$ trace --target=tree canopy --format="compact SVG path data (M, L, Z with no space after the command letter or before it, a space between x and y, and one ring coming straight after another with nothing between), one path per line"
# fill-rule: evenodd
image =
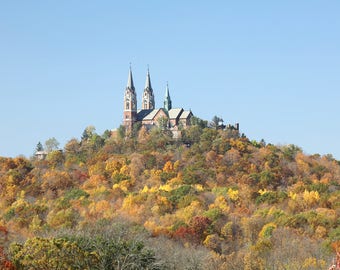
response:
M160 128L149 130L142 127L127 136L123 129L111 132L107 131L102 135L96 133L94 128L86 129L81 140L73 138L67 142L62 150L54 151L59 147L54 137L45 146L49 152L46 159L0 158L0 269L227 269L325 269L331 261L340 242L339 219L340 165L331 155L307 155L298 146L290 145L277 146L263 141L257 142L239 134L238 130L225 130L208 127L197 119L197 124L182 130L180 138L174 138L168 130Z

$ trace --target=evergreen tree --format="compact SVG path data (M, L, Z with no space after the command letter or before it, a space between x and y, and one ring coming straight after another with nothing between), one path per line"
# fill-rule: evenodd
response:
M44 150L43 146L40 141L39 141L36 147L36 152L39 152Z

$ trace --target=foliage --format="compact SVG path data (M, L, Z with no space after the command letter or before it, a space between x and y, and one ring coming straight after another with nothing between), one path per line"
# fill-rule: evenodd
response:
M128 134L121 128L117 131L106 131L102 136L96 133L94 127L86 128L81 139L71 139L62 150L57 150L52 140L46 160L18 158L0 158L0 248L0 265L20 269L29 269L33 267L30 261L36 262L40 269L77 269L70 259L71 255L82 259L77 261L82 269L122 269L123 265L127 269L163 269L168 262L168 269L251 269L324 269L334 252L331 247L339 242L339 221L340 163L330 156L307 155L296 145L279 146L250 140L246 137L217 127L209 128L203 120L193 118L193 125L181 131L182 139L174 139L166 129L157 128L149 130L141 127ZM117 220L128 220L129 224L114 231L109 229L117 224ZM84 233L86 228L94 228L90 233ZM175 251L170 255L167 249Z
M53 137L46 140L45 145L45 149L47 152L51 152L52 151L57 150L60 143L58 142L56 138Z
M39 270L52 269L100 269L92 267L99 263L98 262L98 255L94 252L83 251L75 242L68 241L67 239L59 238L46 239L44 238L33 238L28 240L23 244L13 243L10 248L11 257L15 266L18 270L23 269L35 269Z

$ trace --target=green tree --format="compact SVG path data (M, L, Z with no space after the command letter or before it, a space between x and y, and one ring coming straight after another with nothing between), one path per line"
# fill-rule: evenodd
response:
M105 130L102 136L103 139L106 140L110 138L112 134L110 130Z
M199 125L195 125L187 128L182 131L182 139L183 143L190 145L199 142L200 137L202 134L203 130L201 126Z
M13 243L10 247L10 252L12 260L18 270L31 269L39 270L80 269L106 270L117 269L127 269L134 270L145 269L156 270L161 269L161 264L157 262L153 251L147 249L141 241L119 239L114 235L106 235L95 233L90 235L85 234L79 235L65 236L54 238L35 238L29 239L23 244Z
M117 130L118 135L120 139L124 139L126 136L126 130L125 126L122 125L121 124Z
M91 125L91 126L86 127L84 131L83 132L81 139L83 141L88 141L86 140L91 139L94 134L96 129L95 128L95 127Z
M59 142L56 140L57 139L53 137L51 138L47 140L46 140L45 144L45 148L47 152L50 152L54 150L57 150L59 146Z
M191 117L190 121L192 126L198 126L202 128L202 129L208 127L208 121L200 119L200 118L194 116L192 117Z
M164 117L162 117L158 119L157 123L159 127L163 130L167 129L168 125L168 119Z
M212 120L209 124L210 127L215 129L219 129L222 125L223 127L223 121L224 123L223 119L217 116L214 116L212 119Z
M44 149L40 141L39 141L36 147L36 152L43 151Z
M41 270L45 270L47 269L54 270L82 269L101 269L97 267L99 258L96 252L89 252L82 249L76 243L63 238L33 238L28 240L23 244L14 243L10 247L11 259L18 270L30 269Z
M147 269L160 269L156 262L154 254L150 249L146 249L144 245L141 241L130 240L128 241L117 240L106 236L95 235L92 237L82 237L74 239L80 247L81 246L86 251L91 253L96 251L98 254L99 261L98 266L100 267L95 269L111 270L109 269L128 269L132 270Z

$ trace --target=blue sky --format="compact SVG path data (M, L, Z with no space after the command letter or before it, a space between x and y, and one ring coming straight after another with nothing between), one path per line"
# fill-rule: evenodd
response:
M131 61L139 105L144 86L148 64L157 105L162 107L167 80L169 85L173 106L192 110L198 117L209 120L215 115L222 117L228 123L240 122L241 131L250 138L276 144L297 144L308 154L331 154L340 160L340 31L340 0L232 1L84 1L0 1L0 156L32 155L37 144L55 136L62 146L73 137L79 138L86 127L93 124L99 133L118 127L122 122L123 96Z

